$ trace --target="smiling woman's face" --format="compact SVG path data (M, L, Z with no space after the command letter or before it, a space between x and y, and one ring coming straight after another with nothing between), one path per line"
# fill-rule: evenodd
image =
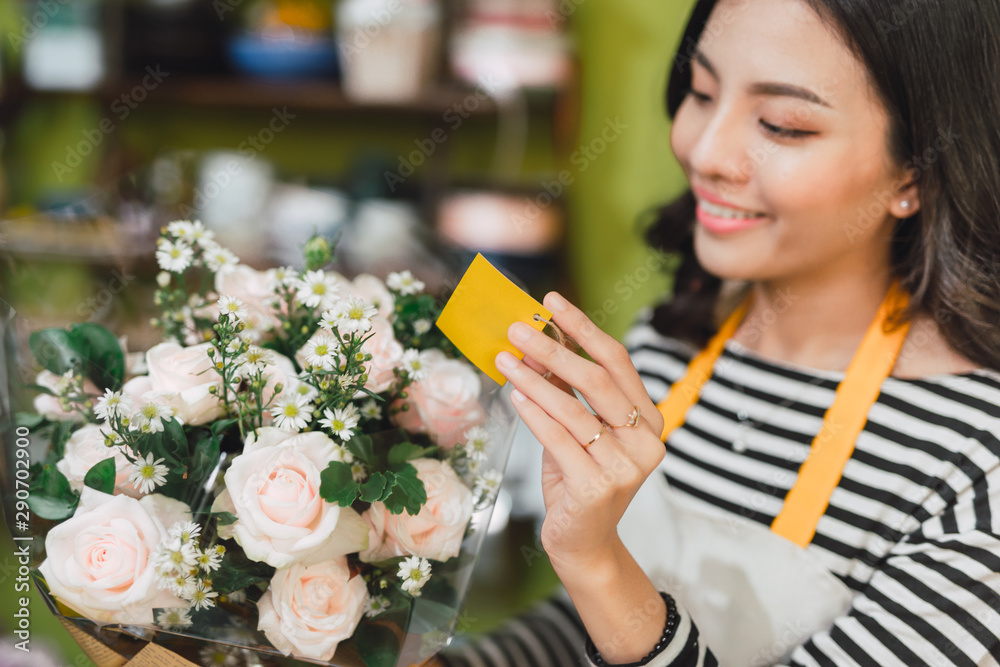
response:
M890 158L887 145L888 116L868 81L864 68L832 28L802 0L720 0L693 55L692 90L677 111L672 131L672 146L689 179L699 201L695 243L698 259L707 270L721 277L754 280L834 279L846 272L869 272L874 280L887 278L890 243L896 218L911 215L918 209L915 187L899 194L906 175Z

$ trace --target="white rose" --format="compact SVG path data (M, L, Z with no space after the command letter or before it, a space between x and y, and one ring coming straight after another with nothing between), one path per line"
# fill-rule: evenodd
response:
M263 561L276 568L285 568L297 562L340 556L359 551L367 546L368 526L355 510L326 502L319 494L321 473L331 461L342 460L342 449L323 433L292 434L272 427L264 427L246 441L244 453L235 458L225 477L226 488L216 500L212 511L229 511L238 518L228 529L252 561Z
M84 487L84 479L87 473L93 466L110 457L114 457L116 472L114 494L124 493L137 498L142 496L135 487L127 483L130 475L130 463L124 453L123 445L108 447L105 443L105 433L99 425L88 424L73 433L65 444L64 457L57 462L56 467L67 479L74 490L82 491Z
M221 392L222 381L207 353L212 344L206 343L189 347L183 347L175 343L161 343L150 349L146 355L149 375L131 379L123 388L124 392L134 399L137 404L147 401L168 405L173 409L176 418L188 425L206 424L223 416L224 408L217 394L211 393L214 386L216 392Z
M375 317L372 321L371 337L367 339L363 345L363 351L372 355L372 359L367 365L368 379L364 387L375 394L388 390L396 380L395 369L400 367L404 352L403 346L395 339L391 323L382 317Z
M463 435L469 428L483 423L487 417L480 402L481 382L477 371L466 362L456 359L450 359L439 350L430 350L424 354L428 376L407 388L409 409L398 413L395 418L399 426L412 432L428 433L440 448L449 449L463 441Z
M258 627L281 653L325 662L332 658L340 642L351 637L364 613L367 595L367 589L362 576L351 577L346 558L342 557L309 565L299 564L277 572L258 603L259 615Z
M187 504L156 493L137 499L124 495L110 496L85 486L74 516L49 530L45 540L46 560L38 567L51 593L65 605L99 623L153 624L153 608L188 606L186 602L168 592L157 588L152 554L173 523L192 520Z
M369 548L359 555L362 561L374 562L400 556L413 555L437 561L445 561L459 554L464 536L474 508L474 500L471 492L446 462L424 458L412 462L426 488L427 502L415 517L405 512L398 515L390 514L383 503L375 502L363 515L370 526Z

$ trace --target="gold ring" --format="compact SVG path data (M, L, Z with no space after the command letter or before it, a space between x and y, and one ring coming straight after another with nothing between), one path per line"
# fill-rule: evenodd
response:
M606 422L603 422L606 427L611 429L624 428L637 428L640 416L640 410L638 406L633 406L633 411L628 415L628 420L625 424L614 426L616 425L611 425Z
M602 426L601 430L593 437L586 443L582 445L585 450L599 439L606 432L607 428L604 426Z

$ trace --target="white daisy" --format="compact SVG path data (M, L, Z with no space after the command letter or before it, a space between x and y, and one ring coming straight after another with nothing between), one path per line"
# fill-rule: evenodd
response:
M312 402L318 395L318 391L310 384L300 380L289 393L294 394L306 402Z
M383 596L374 596L369 598L365 606L365 615L370 618L377 616L387 609L389 605L388 599Z
M406 270L407 271L390 273L385 284L392 290L404 295L416 294L424 289L425 284L414 277L410 271Z
M397 575L402 582L402 589L415 597L419 597L421 589L427 582L431 575L431 566L428 560L417 556L413 556L403 560L400 564Z
M176 596L186 600L190 599L196 588L196 579L189 574L185 573L174 573L168 581L170 591Z
M493 470L483 474L476 479L473 491L481 501L492 502L499 490L502 480L502 476L499 471Z
M361 405L360 414L367 419L376 420L382 418L382 409L378 402L373 397Z
M188 575L195 566L198 552L196 546L190 541L184 541L178 536L169 536L159 544L153 558L154 564L157 570L164 573Z
M335 303L339 289L335 275L319 270L317 271L309 271L295 282L297 300L309 308L316 308L324 310L329 308Z
M204 581L199 581L191 594L190 599L192 603L192 607L196 610L215 606L214 598L218 596L217 592L212 590Z
M255 374L265 372L268 366L274 364L274 358L271 351L251 344L244 353L237 358L240 374L244 377L250 377Z
M427 377L428 371L425 361L425 355L420 351L411 348L404 351L401 363L402 367L410 376L415 383Z
M194 242L203 248L211 248L217 245L214 240L215 233L206 229L200 221L193 221L191 228L191 236Z
M323 335L313 337L305 346L304 351L305 362L309 365L328 371L332 370L338 366L340 347L336 339L331 336Z
M218 301L218 306L220 310L220 315L230 315L231 321L238 322L243 321L248 315L246 304L239 298L227 295L222 295Z
M432 324L430 320L422 318L417 320L413 322L413 326L415 334L419 336L424 334L431 330Z
M201 534L202 526L195 522L178 522L173 525L168 533L168 537L172 539L179 539L182 543L186 543L196 541Z
M194 239L193 234L194 226L190 221L184 220L178 220L168 224L166 228L168 234L187 243L193 243Z
M163 431L162 419L171 417L174 413L172 408L168 406L149 401L140 406L136 412L132 415L132 425L138 429L145 433L154 433Z
M360 416L356 407L352 404L349 404L343 408L333 409L335 410L325 409L324 414L325 418L320 420L320 425L328 429L337 437L344 441L350 440L353 435L353 430L358 424Z
M234 357L241 354L249 343L242 337L233 337L226 347L226 351L227 355Z
M472 459L481 461L486 459L492 442L489 432L484 428L480 426L476 426L465 432L463 436L464 440L464 448L468 457Z
M189 616L189 610L186 608L168 608L160 611L156 618L156 624L162 628L167 629L176 629L189 627L191 624L191 620Z
M288 396L279 396L270 411L276 425L279 429L297 432L302 430L312 419L313 408L312 404L293 394Z
M221 567L222 555L211 549L200 551L197 556L196 561L199 568L207 572L215 571Z
M155 255L159 266L162 270L177 273L181 273L189 267L192 261L194 253L192 249L186 244L180 241L173 243L169 241L161 240Z
M210 270L217 273L226 273L232 270L239 264L239 260L231 251L224 247L213 244L212 247L205 248L204 260Z
M168 468L160 464L165 460L161 458L153 461L153 454L149 453L145 458L137 458L135 462L131 464L130 474L128 482L141 493L151 493L156 487L166 483L166 475Z
M340 301L328 312L334 315L333 324L340 333L345 336L354 333L364 333L370 330L372 326L371 318L375 316L378 311L376 307L366 300L355 297L350 297ZM326 321L326 313L323 320Z
M281 287L294 285L298 278L298 272L290 267L280 267L269 269L265 274L268 280L268 286L271 291L275 291Z
M95 415L103 421L109 421L130 411L131 407L129 399L123 396L121 392L114 392L106 388L104 396L100 397L94 410Z
M368 476L367 471L362 463L358 461L356 461L351 464L351 472L353 481L360 483L366 480Z

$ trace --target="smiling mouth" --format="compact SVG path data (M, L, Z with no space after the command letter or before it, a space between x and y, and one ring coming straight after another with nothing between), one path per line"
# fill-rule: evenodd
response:
M702 211L714 217L730 220L753 220L765 217L764 214L750 211L733 208L710 202L702 198L698 198L698 204Z

